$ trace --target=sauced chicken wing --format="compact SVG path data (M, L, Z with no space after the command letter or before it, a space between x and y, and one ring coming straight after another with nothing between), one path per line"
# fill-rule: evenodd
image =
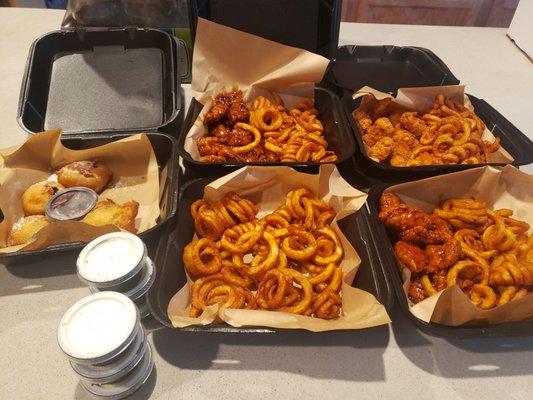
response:
M206 114L204 118L204 125L210 127L222 121L227 115L229 119L235 119L237 122L245 120L240 118L245 114L243 107L248 112L244 104L242 91L238 90L235 90L229 93L225 92L219 93L214 99L210 110Z
M405 241L413 242L419 244L443 244L452 237L452 231L445 221L439 217L431 214L428 214L414 207L401 203L399 198L394 193L384 193L381 199L381 209L379 217L388 227L398 232L401 239Z
M229 108L227 105L222 102L219 102L215 99L210 110L206 114L204 118L204 124L207 126L211 126L215 124L220 122L225 117L228 112Z
M380 198L380 206L381 212L386 212L386 211L397 207L401 204L402 204L401 199L395 193L391 192L387 192L382 194ZM380 214L380 218L383 218L381 213Z
M446 270L454 265L461 257L463 253L460 243L454 239L450 239L442 245L428 245L426 248L426 254L428 262L427 269L430 272L435 272L441 270Z
M424 224L418 225L400 232L399 237L403 240L408 241L422 245L442 244L452 238L452 233L449 227L441 220L437 217L439 219L431 218Z
M263 156L256 151L237 155L233 150L233 148L247 145L253 141L253 135L248 131L234 126L239 122L248 122L250 115L249 110L244 102L242 91L238 90L230 92L223 92L217 95L214 99L211 108L204 118L204 124L209 128L209 135L198 139L197 143L197 147L203 161L213 162L236 161L257 161Z
M198 139L197 143L198 151L202 157L217 156L214 158L222 161L226 161L226 157L231 158L235 158L235 153L229 147L222 145L216 137L205 137ZM223 157L225 159L219 159Z
M398 241L395 246L395 253L402 266L410 269L413 273L418 274L426 269L427 263L426 258L426 254L423 249L415 245L402 241Z
M221 124L216 125L214 129L211 131L211 135L218 139L219 144L220 143L226 143L229 141L230 133L230 127L229 129L226 125L219 123Z
M441 291L447 288L447 271L445 270L441 270L436 273L432 275L431 280L433 285L437 291Z
M229 136L228 144L231 146L244 146L252 142L254 138L252 134L248 131L238 127L236 127L230 131Z
M417 303L423 300L428 297L428 296L421 283L420 278L415 279L411 280L409 287L408 292L409 299L415 303Z
M408 296L413 302L417 303L425 299L435 291L444 290L447 286L447 270L457 262L462 256L461 244L453 237L451 227L437 215L429 214L415 207L402 203L401 199L393 192L382 193L380 200L380 209L379 218L384 222L386 226L397 232L399 239L395 245L395 255L402 266L409 269L412 273L411 281L408 290ZM469 285L468 281L464 279L464 284Z
M228 121L232 126L239 122L246 122L248 119L250 114L248 109L243 102L241 97L240 101L235 101L229 108Z

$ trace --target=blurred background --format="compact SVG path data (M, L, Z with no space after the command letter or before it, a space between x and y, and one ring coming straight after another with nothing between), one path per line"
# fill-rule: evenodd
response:
M509 27L519 0L343 0L342 15L342 21L357 22L402 24L435 25L476 26Z
M342 11L342 21L355 22L431 25L480 26L501 27L508 27L520 0L343 0ZM67 0L0 0L0 6L25 7L31 7L66 8Z

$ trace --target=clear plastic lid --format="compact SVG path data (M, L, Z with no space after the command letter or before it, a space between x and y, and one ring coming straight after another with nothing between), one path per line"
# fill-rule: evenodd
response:
M131 342L137 334L137 331L140 327L138 310L135 305L128 297L116 292L100 292L88 296L78 301L68 309L62 318L58 330L58 342L60 347L67 356L73 360L97 363L106 361L123 351Z
M78 220L82 218L94 208L98 200L98 194L90 188L82 187L72 187L67 189L62 190L57 193L47 202L45 210L46 216L50 219L55 221Z
M127 232L113 232L108 234L101 236L90 242L80 253L77 260L77 269L79 277L89 284L93 284L99 287L111 286L122 283L138 273L142 269L146 255L146 248L142 240L135 235Z

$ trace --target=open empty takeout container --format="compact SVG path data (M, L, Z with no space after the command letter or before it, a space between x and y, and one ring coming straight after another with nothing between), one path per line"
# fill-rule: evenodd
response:
M176 119L181 109L180 85L176 63L177 47L171 36L161 30L130 28L82 28L76 30L51 32L37 39L31 46L21 89L18 114L19 125L29 133L36 133L49 129L62 128L64 135L86 134L98 132L117 133L130 133L162 130Z

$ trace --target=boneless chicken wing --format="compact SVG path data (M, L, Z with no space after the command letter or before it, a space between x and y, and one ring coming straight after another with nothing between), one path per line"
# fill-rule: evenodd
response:
M225 117L228 112L229 108L226 104L215 99L210 110L206 114L204 118L204 124L207 126L212 126L221 121Z
M426 254L428 262L427 269L430 272L435 272L441 270L446 270L453 266L461 257L463 253L460 243L454 239L450 239L442 245L428 245L426 248Z
M449 240L452 236L452 231L446 222L436 215L428 214L423 211L411 206L401 203L399 197L393 193L386 193L382 195L380 202L381 206L379 218L384 222L386 226L398 232L401 240L425 245L430 244L442 244Z
M424 250L417 246L403 241L398 241L395 246L395 253L402 266L410 269L413 273L417 274L422 272L426 269L427 263L426 258L426 254Z
M409 299L415 303L417 303L423 300L428 297L428 296L425 291L420 280L420 278L416 279L411 280L409 287L408 292Z
M241 101L236 101L231 105L229 109L228 121L232 126L239 122L245 122L249 119L250 114L248 109L244 103L241 97Z
M409 229L403 230L399 235L402 240L408 241L423 245L442 244L452 238L452 233L449 227L439 218L436 222L432 218L425 224L416 225Z

